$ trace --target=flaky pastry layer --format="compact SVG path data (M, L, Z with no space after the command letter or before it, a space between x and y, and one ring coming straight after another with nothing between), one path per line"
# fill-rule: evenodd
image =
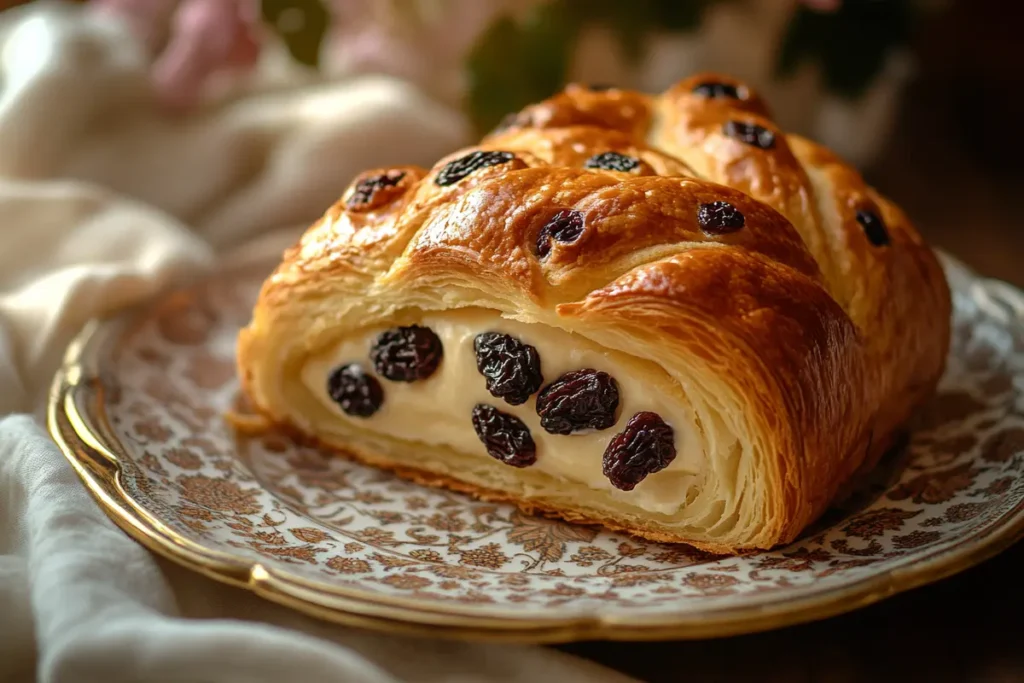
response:
M289 251L262 289L251 323L239 334L238 367L248 399L274 423L285 424L367 461L424 481L662 540L687 543L719 553L761 549L792 541L858 472L868 469L939 381L949 343L950 295L937 259L898 208L865 184L858 173L819 145L777 130L764 103L749 87L721 75L699 74L657 96L576 86L524 110L473 148L453 152L430 169L408 167L368 170ZM583 368L615 378L616 408L599 427L554 434L544 426L559 379ZM484 333L500 334L534 348L542 381L528 387L529 396L513 404L488 390L475 340ZM429 330L442 354L429 344L414 348L422 377L395 379L379 360L382 334L415 326ZM476 417L480 404L518 421L528 436L498 443L484 437ZM666 427L630 432L633 417L654 414ZM352 370L340 384L339 368Z

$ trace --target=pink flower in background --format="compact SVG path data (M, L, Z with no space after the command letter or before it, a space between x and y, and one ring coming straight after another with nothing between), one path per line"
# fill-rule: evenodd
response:
M331 14L324 53L328 72L358 73L372 72L389 74L427 87L451 88L459 77L463 57L481 34L501 15L520 12L544 0L320 0ZM92 0L90 4L99 11L111 12L123 18L155 56L152 71L153 86L161 100L177 109L197 103L209 78L219 72L251 69L257 62L264 33L260 21L260 0ZM833 12L839 9L843 0L797 0L814 11Z
M160 99L172 107L181 108L194 104L198 99L209 76L225 70L247 69L256 64L259 54L259 0L93 0L92 4L97 10L114 13L124 19L149 49L156 54L152 69L154 87Z
M501 13L531 4L538 0L321 0L331 15L325 53L330 71L384 73L422 84L457 69L461 59L477 37ZM155 56L152 73L156 93L167 105L185 108L197 101L208 78L217 72L250 68L256 64L260 51L261 31L258 0L92 0L91 5L98 10L114 13L126 21Z

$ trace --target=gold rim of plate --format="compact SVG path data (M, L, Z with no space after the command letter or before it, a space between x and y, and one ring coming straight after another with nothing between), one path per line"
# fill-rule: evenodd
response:
M149 550L213 580L249 590L266 599L327 621L390 633L469 640L532 643L560 643L585 640L654 640L715 638L770 630L840 615L962 572L1000 553L1024 537L1024 502L1006 515L1002 524L987 533L935 552L910 565L889 570L835 589L828 589L800 598L686 614L617 617L613 615L535 619L505 613L456 614L422 600L368 594L348 587L316 583L286 575L257 561L212 550L181 536L134 502L121 483L121 466L103 404L103 385L99 378L97 356L102 347L105 324L94 320L72 342L51 387L46 418L50 433L101 508L125 532ZM1005 283L975 278L968 269L945 256L952 273L973 280L970 286L984 304L990 293L1010 305L1014 312L1024 319L1024 294Z

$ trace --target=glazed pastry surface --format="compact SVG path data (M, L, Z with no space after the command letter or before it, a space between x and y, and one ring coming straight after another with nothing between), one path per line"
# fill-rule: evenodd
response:
M932 394L943 371L950 333L950 296L939 262L899 208L866 185L858 173L826 149L777 129L766 105L748 86L720 74L698 74L657 95L574 86L517 114L474 147L454 152L427 169L409 166L366 171L284 257L264 284L251 321L239 336L238 365L245 393L269 424L285 424L351 456L418 481L647 537L728 553L768 548L794 540L858 474L871 469L919 405Z

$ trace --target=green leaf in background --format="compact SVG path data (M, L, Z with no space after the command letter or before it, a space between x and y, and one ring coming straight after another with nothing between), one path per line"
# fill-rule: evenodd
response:
M468 81L467 106L474 123L480 132L490 130L508 113L520 109L527 104L550 96L561 88L568 70L570 57L575 46L579 28L563 2L552 2L537 6L520 22L509 16L503 17L492 24L470 52L466 63Z
M564 86L580 33L587 25L602 24L611 29L618 40L626 58L636 65L644 57L644 41L652 31L690 31L698 28L704 9L715 2L725 2L733 0L552 0L537 6L524 19L517 21L510 16L500 18L477 40L466 61L468 81L467 108L479 132L490 130L506 115L552 95Z
M564 86L582 29L598 23L611 30L628 61L637 66L645 56L645 43L653 32L687 32L699 30L706 10L714 4L740 0L546 0L518 19L506 15L492 24L472 48L465 61L467 79L466 108L481 134L496 125L505 115L554 94ZM801 5L794 11L777 55L776 74L788 77L807 60L820 65L827 90L851 98L860 97L884 68L887 58L896 49L909 43L920 14L945 8L946 0L844 0L837 12L818 12ZM262 20L279 35L295 60L316 68L321 47L332 18L323 0L260 0ZM413 16L429 7L423 0L406 0L403 11Z
M527 14L521 25L525 48L526 69L537 81L537 89L550 95L561 88L567 76L573 49L576 44L581 26L563 1L539 6Z
M261 0L260 6L262 21L280 37L294 59L307 66L316 67L319 62L320 47L329 27L330 21L330 13L319 0ZM220 2L225 0L210 0Z
M915 9L911 0L858 1L846 0L837 12L821 13L802 7L795 12L784 38L778 55L777 72L780 76L790 76L806 60L820 63L825 86L830 91L844 97L855 98L862 95L882 70L889 55L896 49L909 43L915 21Z

